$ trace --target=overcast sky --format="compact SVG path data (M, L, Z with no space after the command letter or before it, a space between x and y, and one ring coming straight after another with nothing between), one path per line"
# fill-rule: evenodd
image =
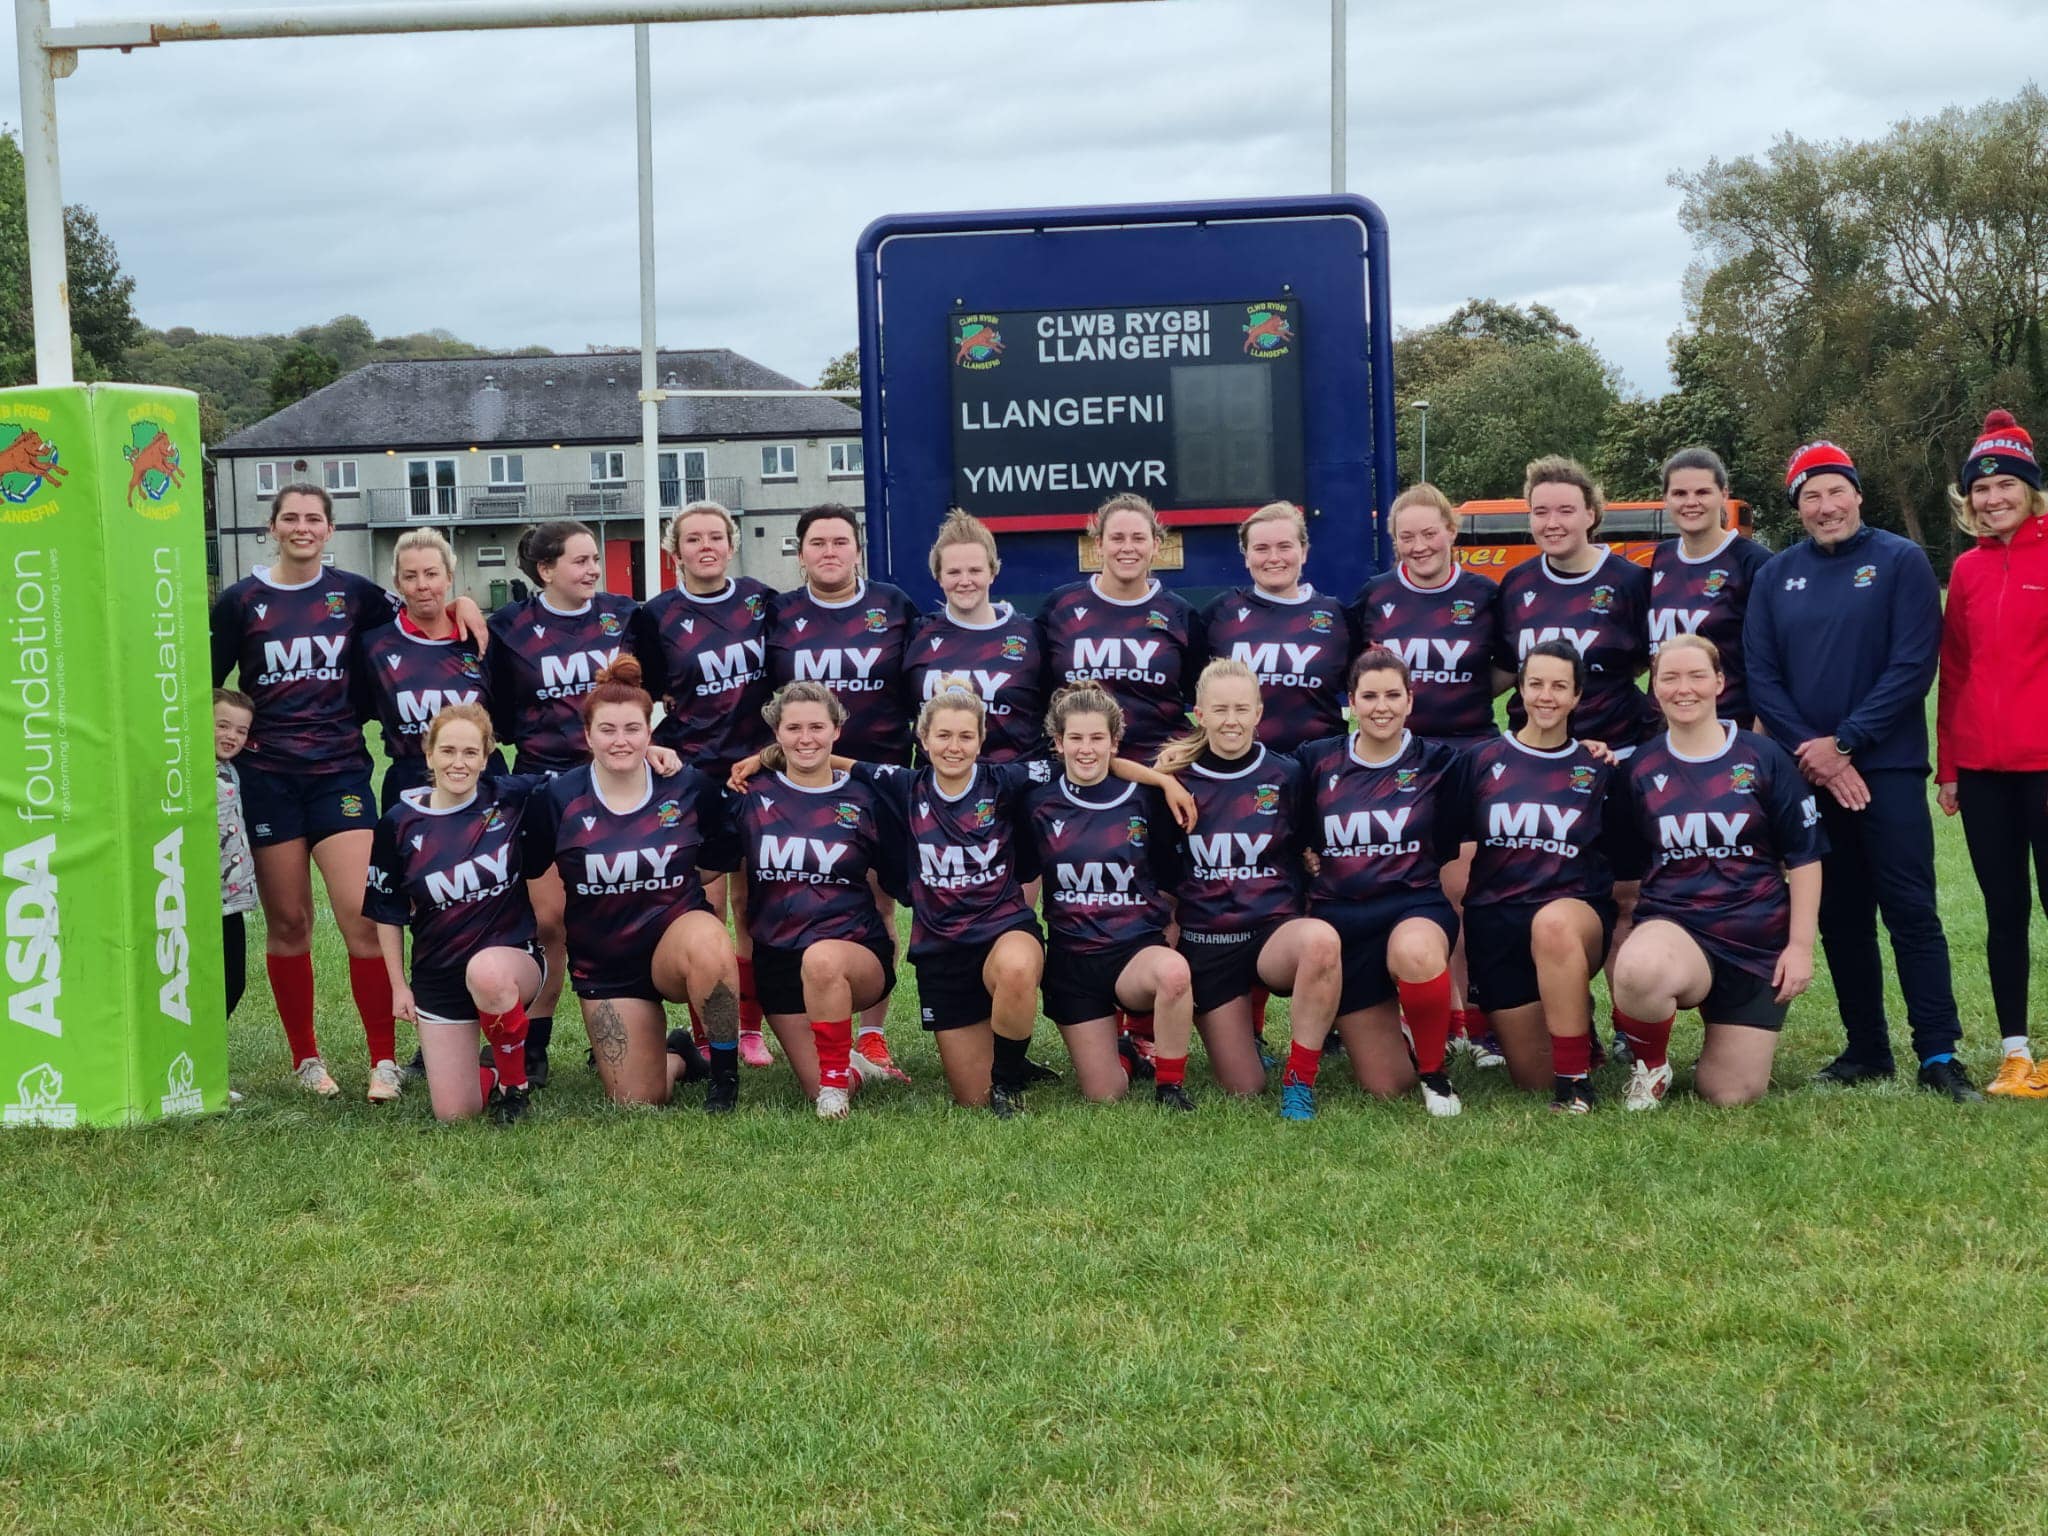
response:
M638 342L631 29L613 28L174 46L87 56L60 90L65 198L91 206L117 243L146 323L236 332L280 331L354 312L381 334L443 327L485 346ZM663 346L730 346L809 383L827 357L855 343L853 248L861 228L882 213L1307 193L1328 190L1328 0L1167 0L1029 11L665 26L653 33L660 333ZM1646 393L1666 389L1665 341L1683 319L1682 282L1691 255L1667 176L1766 148L1775 135L1866 138L1901 118L2014 93L2048 60L2048 7L2039 0L1725 0L1715 3L1351 0L1349 189L1374 198L1389 217L1396 322L1427 324L1472 295L1552 304ZM57 22L146 15L150 0L53 0ZM0 80L0 119L20 121L13 69ZM220 9L223 0L158 0Z

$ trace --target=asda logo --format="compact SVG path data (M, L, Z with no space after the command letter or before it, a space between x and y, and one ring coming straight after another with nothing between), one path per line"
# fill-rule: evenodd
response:
M160 977L159 1009L167 1017L189 1026L189 945L185 877L182 859L183 829L174 830L154 847L153 863L158 878L154 898L155 929L155 958Z
M57 878L51 869L55 851L55 836L46 836L8 851L0 860L0 878L9 883L0 920L5 936L5 965L9 982L17 988L7 1000L10 1021L58 1039L63 1031L57 1010L61 996L61 948Z

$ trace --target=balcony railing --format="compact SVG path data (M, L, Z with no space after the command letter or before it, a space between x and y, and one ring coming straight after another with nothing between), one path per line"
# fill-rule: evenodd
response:
M361 494L367 521L376 526L443 523L524 524L563 519L591 522L642 519L644 482L633 480L612 482L386 488L371 488ZM733 476L658 480L659 510L666 516L688 503L706 500L719 502L735 513L742 512L743 481Z

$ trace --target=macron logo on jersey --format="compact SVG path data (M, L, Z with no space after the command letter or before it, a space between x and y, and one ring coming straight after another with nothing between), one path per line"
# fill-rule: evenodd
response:
M429 871L424 882L428 896L437 906L446 907L508 883L510 846L499 849L495 855L481 854L463 861L447 872Z
M255 614L259 620L266 618L268 609L267 603L258 603L253 605Z

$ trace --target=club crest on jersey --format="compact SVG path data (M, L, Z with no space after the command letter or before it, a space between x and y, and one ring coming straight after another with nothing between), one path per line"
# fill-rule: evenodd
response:
M1417 770L1410 768L1402 768L1395 771L1395 786L1398 792L1411 792L1416 788Z
M1594 785L1595 775L1594 771L1590 766L1574 766L1570 773L1570 787L1575 793L1590 794Z
M982 798L974 804L971 825L973 830L985 830L993 825L995 818L995 808L992 799Z
M349 818L360 817L364 812L364 802L361 796L351 793L340 797L339 808L343 816Z
M1603 584L1594 588L1589 597L1589 606L1593 612L1603 614L1611 612L1614 593L1614 587Z
M325 597L327 616L331 618L346 618L346 600L343 594L337 593L327 593Z
M616 615L607 613L599 615L598 622L601 632L608 637L615 636L620 633L621 625Z
M1022 636L1012 635L1004 637L1001 643L1000 652L1005 660L1020 660L1024 658L1026 650L1025 642Z
M1874 582L1877 568L1871 564L1865 564L1856 569L1853 576L1853 585L1858 588L1869 588Z
M1255 788L1254 797L1254 809L1261 815L1277 815L1280 804L1280 795L1278 785L1260 785Z
M506 825L505 818L500 808L494 805L487 809L482 818L482 827L488 831L500 830Z
M1756 765L1749 763L1741 763L1730 766L1730 786L1734 792L1742 794L1754 794L1758 771Z
M744 606L751 617L759 619L762 615L764 610L763 598L758 594L749 594L744 600Z
M1132 846L1141 847L1145 845L1147 834L1147 824L1144 818L1134 815L1127 821L1127 842Z
M465 678L474 679L479 679L481 675L480 660L472 654L464 654L458 658L459 669Z
M865 628L870 632L879 633L885 630L887 626L887 614L881 609L868 609L864 615Z
M678 804L675 800L665 800L657 808L656 814L659 825L666 829L679 825L682 813Z
M860 821L860 808L854 803L842 802L834 806L835 824L843 828L856 828Z
M1314 610L1308 617L1308 628L1314 633L1325 634L1331 632L1332 626L1332 615L1325 610Z
M1156 610L1152 610L1147 612L1146 623L1149 628L1161 630L1169 629L1169 622L1164 615Z
M1726 586L1729 574L1726 570L1716 568L1710 571L1703 585L1703 594L1709 597L1718 596Z
M1453 623L1459 625L1471 625L1475 616L1475 605L1471 600L1457 599L1450 604L1450 614Z

